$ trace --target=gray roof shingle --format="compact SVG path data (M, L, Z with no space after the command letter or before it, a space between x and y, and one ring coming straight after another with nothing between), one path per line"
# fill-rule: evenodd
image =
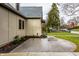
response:
M27 17L42 17L42 7L21 7L20 10L21 13Z

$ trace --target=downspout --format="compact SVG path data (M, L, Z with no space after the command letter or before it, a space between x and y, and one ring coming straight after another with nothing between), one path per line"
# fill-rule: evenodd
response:
M43 30L42 26L43 14L43 10L42 8L41 17L41 32L43 36Z
M9 9L8 11L8 43L9 41Z

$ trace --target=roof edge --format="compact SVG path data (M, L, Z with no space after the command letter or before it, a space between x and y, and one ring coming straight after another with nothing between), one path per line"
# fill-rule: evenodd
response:
M27 17L27 19L41 19L43 17Z
M18 11L9 7L10 6L5 5L5 3L0 3L0 7L1 6L5 8L14 13L24 18L28 18L27 17L23 15Z

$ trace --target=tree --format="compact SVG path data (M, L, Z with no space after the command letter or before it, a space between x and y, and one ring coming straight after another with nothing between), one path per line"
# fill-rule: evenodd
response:
M62 11L63 11L65 15L70 16L77 15L79 11L79 3L69 3L61 4L63 3L59 4L61 3L57 4L62 7Z
M64 17L61 17L60 20L60 26L63 26L65 24Z
M57 6L54 2L52 5L52 7L48 14L48 20L47 25L48 29L51 28L51 27L56 29L59 30L60 23L59 16L59 11Z

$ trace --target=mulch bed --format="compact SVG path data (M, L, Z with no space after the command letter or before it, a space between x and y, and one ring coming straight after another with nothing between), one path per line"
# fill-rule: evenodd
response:
M8 44L0 48L0 53L7 53L11 51L19 45L20 44L15 44L15 45L11 43Z
M0 53L9 53L10 52L15 48L21 44L28 39L30 38L24 38L18 41L15 40L1 47L0 48Z
M46 38L48 36L44 35L40 35L42 36L26 36L26 38Z

